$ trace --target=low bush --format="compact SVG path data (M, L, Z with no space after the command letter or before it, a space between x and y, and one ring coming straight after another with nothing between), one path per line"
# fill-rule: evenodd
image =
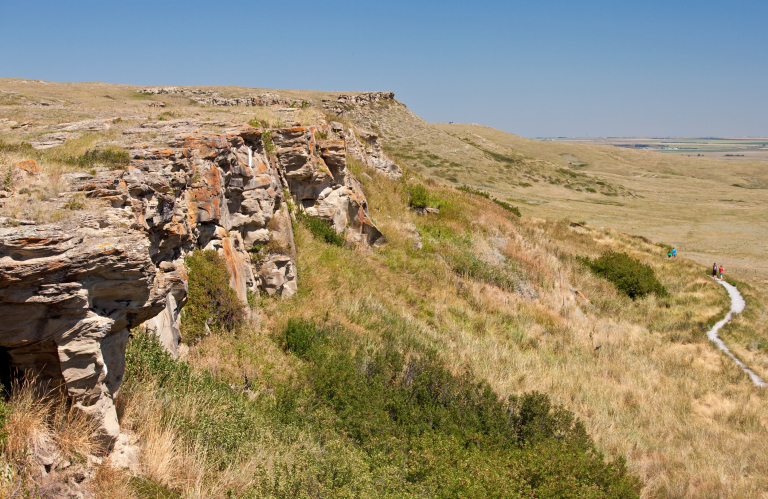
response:
M521 217L521 214L520 209L503 201L493 198L493 202L500 206L504 209L514 214L518 217Z
M318 329L313 322L305 320L290 318L283 334L283 349L290 351L300 357L306 357L313 343L317 340L322 337L322 330Z
M345 330L311 322L292 320L277 339L308 361L297 372L298 379L284 381L274 386L274 395L253 399L243 391L206 372L195 372L187 363L171 359L153 334L135 331L126 352L125 395L150 385L162 420L173 426L188 448L202 449L210 473L242 473L251 477L247 491L241 488L238 493L249 497L295 497L300 490L314 490L324 497L398 497L419 495L433 497L638 497L640 482L628 473L621 458L609 464L596 449L581 423L568 411L552 404L546 395L534 392L500 400L485 381L478 383L470 373L456 376L432 353L402 352L396 344L386 343L373 351ZM254 452L263 453L265 444L274 447L274 458L284 454L271 472L261 467L237 471ZM158 483L148 489L171 496L175 491ZM317 442L323 452L315 452L316 443L306 446L300 442Z
M272 134L270 130L265 130L262 135L262 139L267 155L271 156L275 155L277 149L273 141Z
M318 239L332 245L343 246L346 240L343 231L340 235L332 224L318 217L312 216L300 210L296 215L297 220L301 222L312 234L314 238Z
M197 250L185 259L189 274L189 281L188 302L184 309L181 325L182 336L187 343L194 343L209 332L216 333L233 333L238 331L245 323L244 305L238 297L236 292L229 286L229 274L225 260L214 250Z
M80 196L76 196L71 199L61 207L64 209L76 211L77 210L83 210L86 206L82 197Z
M457 189L467 193L477 195L491 200L495 203L500 206L504 209L513 213L518 217L521 217L521 212L518 208L504 201L494 198L487 192L464 185L457 187ZM531 184L526 184L529 186Z
M415 185L408 188L409 198L408 205L414 208L424 208L428 207L429 195L427 189L422 185Z
M586 259L582 260L592 272L614 284L618 290L633 299L641 298L651 293L661 297L669 296L665 287L658 281L653 270L649 265L640 263L625 253L609 252L594 260Z
M310 342L304 356L312 359L307 372L311 393L308 403L320 415L323 407L331 409L333 415L328 422L340 433L347 435L366 452L371 468L394 464L403 470L405 482L416 486L424 495L438 497L513 497L528 494L538 497L557 497L589 493L597 497L638 497L639 481L627 474L623 459L609 464L595 448L583 425L566 409L553 405L547 395L533 392L500 400L486 382L477 382L469 371L459 376L452 374L433 353L405 355L394 344L386 344L373 353L361 348L343 330L325 336L321 327L303 321L301 338L323 338Z
M463 185L458 187L457 188L457 189L465 192L483 197L487 199L490 199L490 194L484 191L470 187L470 186Z
M82 168L90 168L94 166L103 166L116 169L124 169L130 162L130 157L128 151L124 150L109 149L105 150L97 150L93 149L86 152L72 161Z

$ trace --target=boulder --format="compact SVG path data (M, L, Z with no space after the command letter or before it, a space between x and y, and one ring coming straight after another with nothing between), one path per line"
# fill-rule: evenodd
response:
M344 138L351 156L367 165L368 167L393 179L397 179L402 176L402 170L392 161L385 154L378 140L378 135L371 132L361 131L356 134L352 129L344 132ZM359 135L361 140L357 140Z

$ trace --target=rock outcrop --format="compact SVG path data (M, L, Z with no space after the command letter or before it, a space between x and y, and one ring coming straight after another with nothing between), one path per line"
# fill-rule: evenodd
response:
M284 174L290 191L294 199L308 214L319 217L333 224L338 232L344 231L348 241L374 245L384 242L383 236L369 218L367 202L359 183L347 169L346 158L347 149L343 135L333 132L329 125L276 129L273 137L281 170Z
M356 95L350 95L342 94L337 97L337 102L346 105L360 105L394 99L394 92L364 92Z
M358 140L354 132L348 129L343 135L348 145L349 151L352 157L364 163L371 168L393 179L396 179L402 176L402 170L392 161L386 156L378 140L378 134L364 131L358 132L360 138L362 142Z
M75 223L9 227L0 229L0 318L0 358L52 388L65 391L77 407L95 418L106 441L113 442L120 432L113 401L122 381L125 351L130 329L142 324L157 334L168 351L177 355L180 338L179 323L188 292L184 256L198 248L218 251L227 262L231 285L245 304L250 293L276 294L286 297L297 292L298 280L288 195L299 209L328 221L353 244L379 244L385 240L371 220L362 188L347 167L348 141L343 131L324 125L276 129L269 131L247 126L234 127L218 132L180 130L162 146L137 143L130 149L131 163L123 170L70 174L73 192L105 202L101 213L80 216Z
M184 278L175 273L166 274L158 271L150 256L151 243L143 234L114 227L92 228L83 226L67 228L50 226L0 229L0 317L0 345L13 366L52 388L66 389L75 406L96 418L105 437L112 440L120 433L112 397L121 384L124 367L124 354L129 330L162 311L168 291Z

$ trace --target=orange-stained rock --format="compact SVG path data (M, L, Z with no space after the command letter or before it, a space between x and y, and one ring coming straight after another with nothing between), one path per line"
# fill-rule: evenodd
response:
M15 167L20 169L30 175L35 175L39 173L40 169L34 160L30 159L26 159L13 163Z

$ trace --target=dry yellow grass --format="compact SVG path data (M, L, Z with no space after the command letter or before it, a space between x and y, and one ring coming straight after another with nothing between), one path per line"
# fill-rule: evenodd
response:
M46 392L31 379L12 387L10 399L7 403L10 410L3 430L6 436L4 445L0 446L0 497L10 497L16 492L27 493L43 482L43 473L37 457L42 456L57 465L65 461L83 461L89 456L103 451L96 437L96 424L82 412L70 409L68 399L58 392Z

